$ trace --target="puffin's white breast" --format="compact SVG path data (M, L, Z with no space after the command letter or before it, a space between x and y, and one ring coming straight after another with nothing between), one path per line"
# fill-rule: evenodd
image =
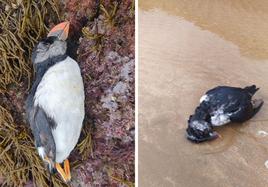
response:
M226 124L230 122L230 115L232 114L228 113L224 113L223 109L224 107L225 106L221 106L218 110L214 111L211 116L211 124L214 126L220 126Z
M72 58L68 57L63 61L58 63L48 69L37 88L35 95L35 105L38 105L43 108L47 115L54 119L57 125L52 131L56 146L56 162L60 163L67 158L77 143L81 130L84 117L84 89L80 69L77 63Z

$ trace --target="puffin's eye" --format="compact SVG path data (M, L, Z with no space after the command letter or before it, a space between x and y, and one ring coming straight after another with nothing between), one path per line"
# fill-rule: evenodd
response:
M47 49L50 45L50 43L45 43L45 47L47 47Z

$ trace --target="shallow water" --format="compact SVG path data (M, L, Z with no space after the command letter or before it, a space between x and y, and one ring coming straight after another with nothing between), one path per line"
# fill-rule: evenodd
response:
M243 0L238 1L230 0L223 0L219 1L207 0L171 0L167 1L163 0L140 0L139 3L140 7L144 10L149 10L153 8L158 8L166 12L171 15L182 17L202 28L210 31L219 35L223 38L236 44L243 55L264 59L268 59L268 39L267 35L268 25L268 1L264 0L253 0L255 1Z
M169 1L168 6L156 0L160 5L149 4L154 1L140 1L139 20L139 186L176 186L189 187L204 186L208 187L223 186L234 187L268 186L268 169L264 166L268 156L268 113L266 103L258 114L251 120L243 124L235 124L215 129L222 135L222 139L200 144L193 144L185 139L185 131L188 118L198 104L199 99L205 91L218 85L243 86L254 84L261 88L255 98L262 98L268 102L268 34L264 33L265 24L255 16L262 14L264 20L268 20L268 16L265 12L263 7L254 12L257 6L247 6L246 2L233 4L226 1L222 4L211 4L208 0L201 4L199 2L200 10L194 2L193 7L186 3L176 4L175 0ZM206 9L218 14L215 19L210 19L213 14L206 16ZM186 7L184 12L180 9L182 5ZM255 27L251 27L250 23L255 23Z

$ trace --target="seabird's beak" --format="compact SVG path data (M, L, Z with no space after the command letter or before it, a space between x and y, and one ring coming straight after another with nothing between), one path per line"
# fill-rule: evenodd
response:
M210 133L210 137L209 140L213 140L217 138L222 138L221 135L214 131L215 132Z
M55 36L59 38L59 40L61 40L65 41L68 37L70 23L67 21L60 23L53 27L49 33L48 33L47 37L51 36Z
M187 131L186 134L187 139L188 139L193 142L196 143L200 143L206 141L213 140L217 138L221 138L221 135L214 131L210 133L209 132L209 136L201 137L197 137L193 135L188 133Z

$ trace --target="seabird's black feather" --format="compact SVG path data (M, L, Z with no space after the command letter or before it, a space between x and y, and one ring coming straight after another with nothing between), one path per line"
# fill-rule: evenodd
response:
M251 118L259 111L263 104L263 100L252 100L252 96L260 89L254 85L243 88L240 88L223 86L219 86L210 90L206 92L206 99L204 99L196 109L194 114L190 116L188 121L187 136L191 141L199 142L211 139L211 135L215 135L211 127L216 126L222 125L226 124L230 122L243 122Z
M31 125L32 131L34 135L36 146L37 147L44 147L45 149L50 151L45 154L47 155L55 161L56 149L56 148L53 136L51 131L51 127L55 126L55 122L48 117L42 108L36 106L35 111L33 118L33 122Z

